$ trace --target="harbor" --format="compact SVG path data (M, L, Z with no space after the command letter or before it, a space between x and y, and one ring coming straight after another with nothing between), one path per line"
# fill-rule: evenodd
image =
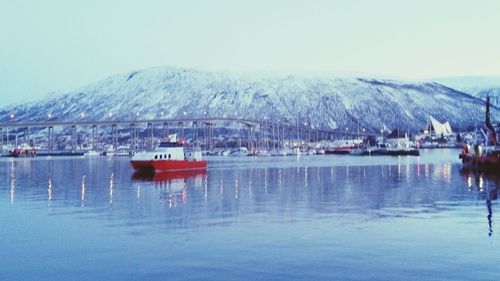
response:
M468 132L454 133L448 122L446 127L431 116L429 124L420 131L414 132L398 129L391 130L369 131L359 126L353 130L336 128L326 129L322 125L309 126L307 122L281 122L270 120L256 120L232 118L214 118L137 120L40 122L25 123L21 122L0 123L0 148L3 156L17 156L28 157L37 155L42 156L69 156L90 155L127 156L139 151L150 151L173 134L186 141L186 145L195 146L202 150L204 155L274 156L280 156L304 154L312 155L317 154L392 155L418 155L418 148L458 148L475 139L478 132Z
M207 281L498 281L498 258L500 250L500 72L499 1L417 1L371 0L267 1L189 0L103 1L47 1L26 0L2 2L0 69L0 280Z
M174 279L191 280L195 279L220 280L221 274L235 278L251 279L255 274L266 279L301 279L328 280L342 269L344 278L369 275L371 279L384 279L389 271L397 277L420 274L422 266L431 266L438 261L449 265L434 267L425 277L445 275L457 279L487 280L491 278L498 242L498 178L494 175L462 172L457 149L424 149L420 156L380 157L360 157L352 155L342 155L287 157L241 157L207 156L209 170L170 173L133 174L128 158L91 157L0 158L0 220L6 225L0 233L0 239L11 241L0 245L5 260L0 270L0 276L24 275L59 279L76 278L100 279L104 275L114 280L143 279L155 274L165 274ZM248 264L264 264L250 274ZM39 261L35 264L23 257L36 255ZM460 271L462 263L474 265L465 272ZM30 240L32 232L38 234L41 239ZM210 268L218 268L217 273L207 274ZM97 270L96 265L106 267L105 271ZM384 253L383 260L372 258ZM303 270L319 266L322 270ZM460 254L466 248L468 255Z

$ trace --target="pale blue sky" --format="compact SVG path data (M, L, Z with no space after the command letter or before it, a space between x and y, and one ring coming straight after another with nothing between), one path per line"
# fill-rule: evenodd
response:
M117 0L113 1L96 0L76 1L55 0L11 1L0 0L0 105L36 97L51 91L71 90L114 74L147 67L169 65L214 70L245 72L308 72L363 73L412 78L464 75L500 75L500 1L477 1L441 0L427 1L381 0L377 1L347 0L304 1L278 0L134 1Z

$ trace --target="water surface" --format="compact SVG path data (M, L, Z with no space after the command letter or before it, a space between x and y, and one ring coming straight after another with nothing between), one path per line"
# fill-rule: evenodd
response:
M396 157L322 156L242 158L220 157L210 158L207 172L146 175L133 173L127 158L70 158L0 159L0 249L1 255L0 280L378 280L498 280L497 261L500 245L499 232L497 225L499 175L487 175L461 172L457 150L425 150L420 157Z

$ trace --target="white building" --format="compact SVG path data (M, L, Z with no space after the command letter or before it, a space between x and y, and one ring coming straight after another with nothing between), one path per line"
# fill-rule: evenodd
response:
M447 120L445 123L441 123L431 116L429 116L429 120L426 127L426 133L428 133L432 135L439 136L443 135L444 136L449 136L453 134L453 132L451 128L450 124Z

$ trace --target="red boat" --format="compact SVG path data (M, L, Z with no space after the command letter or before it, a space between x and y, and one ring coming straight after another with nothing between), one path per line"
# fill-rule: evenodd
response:
M363 139L353 139L351 140L346 139L342 140L336 140L332 143L330 147L329 147L325 150L325 154L349 154L351 150L359 148L363 143Z
M134 169L141 171L182 171L191 170L206 169L207 165L207 161L201 159L202 155L200 150L190 150L185 148L185 143L175 141L175 136L173 141L161 142L157 148L153 151L145 152L139 152L134 155L131 160L131 163Z
M10 156L15 157L34 157L36 156L36 152L35 148L28 146L24 145L16 148L10 152Z
M486 121L485 123L487 131L487 145L484 147L478 144L474 145L472 150L470 145L465 145L463 150L459 156L462 161L464 168L471 169L483 170L492 171L500 173L500 147L497 140L497 135L494 128L491 123L490 116L490 98L491 97L487 96L486 105Z

